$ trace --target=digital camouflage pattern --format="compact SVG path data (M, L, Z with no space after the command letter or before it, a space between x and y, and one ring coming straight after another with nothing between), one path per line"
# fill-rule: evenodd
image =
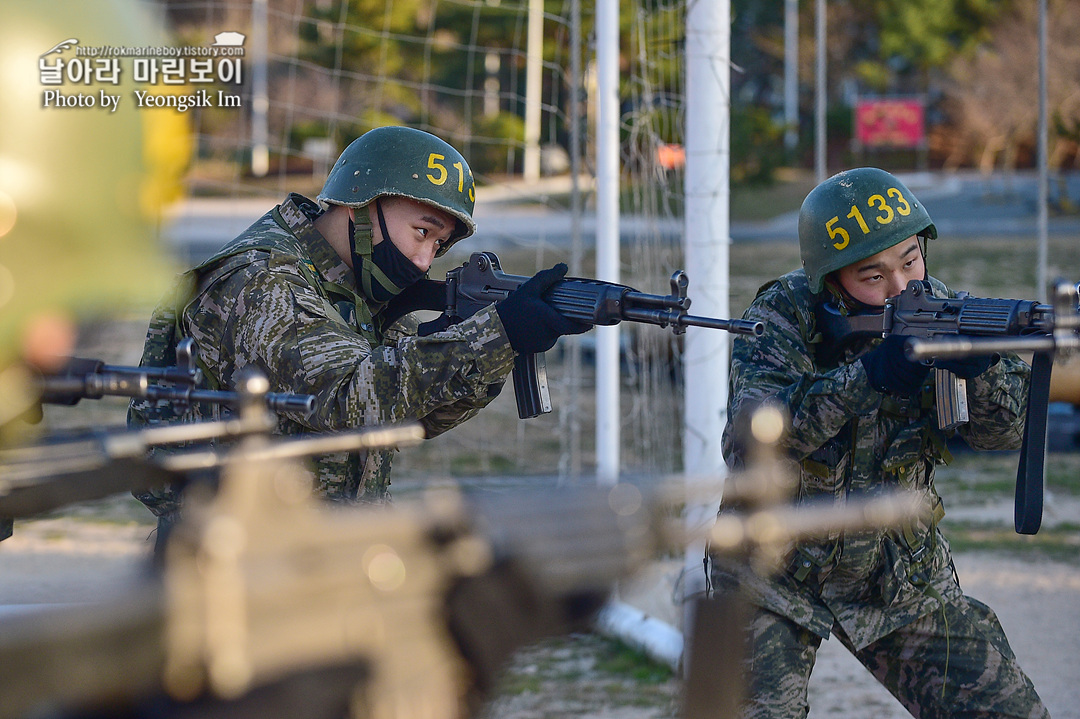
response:
M158 308L151 320L141 364L158 366L175 364L175 345L182 336L192 336L209 387L231 389L238 372L252 366L268 376L271 391L314 394L317 406L312 416L281 415L277 430L282 435L341 430L417 419L431 438L468 419L493 400L513 366L513 353L497 313L491 307L441 332L424 337L415 336L415 322L409 317L389 328L381 326L378 315L355 291L354 274L312 225L319 209L313 202L293 193L208 261L185 274L176 295ZM341 453L320 457L315 461L316 490L328 500L377 503L387 498L392 450L365 453ZM216 419L223 410L219 405L197 405L184 416L176 416L167 404L134 400L129 411L129 424L142 425L162 422ZM159 516L177 508L171 492L139 497Z
M834 634L913 716L928 719L973 718L1044 719L1049 716L1030 681L1018 665L996 615L988 606L965 596L958 602L950 602L863 649L855 649L841 629ZM749 664L750 689L740 715L745 719L805 718L809 712L808 683L821 641L819 636L767 610L759 610L751 621L751 635L754 648Z
M886 396L871 387L858 357L878 344L880 339L861 340L843 348L827 347L815 326L815 296L810 290L804 271L796 270L763 287L743 317L770 328L762 338L733 338L728 419L723 438L723 454L731 467L742 466L744 446L740 433L753 409L765 402L784 408L791 422L782 446L798 465L798 502L828 498L843 504L848 496L904 487L924 491L936 509L933 521L893 530L853 535L834 535L827 540L791 547L789 566L776 576L764 578L750 571L714 566L712 580L720 590L739 586L754 605L795 623L783 641L795 656L811 636L814 644L834 632L858 652L894 638L932 615L974 612L956 578L947 541L936 526L944 511L934 487L934 466L949 461L945 435L935 427L932 376L918 398ZM967 382L971 421L957 430L973 449L1015 449L1021 444L1030 370L1026 364L1010 355L982 375ZM796 703L805 701L804 677L783 679L784 696ZM987 642L1009 649L1004 635L987 629ZM936 295L949 293L941 281L929 278ZM949 653L953 667L962 660L955 647ZM1027 701L1042 708L1034 691L1027 691ZM968 658L984 656L990 647L968 653ZM760 716L806 716L795 711ZM926 663L926 652L919 655L920 667Z

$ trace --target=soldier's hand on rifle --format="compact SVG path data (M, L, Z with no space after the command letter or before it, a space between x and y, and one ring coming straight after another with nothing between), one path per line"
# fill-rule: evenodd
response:
M963 379L971 379L984 373L1000 361L1000 355L994 354L990 355L981 355L950 359L941 359L935 360L935 367L948 370Z
M496 303L495 307L506 330L512 348L519 354L533 354L545 352L553 347L559 336L582 333L590 329L591 325L570 319L557 312L542 296L546 291L565 277L567 270L566 263L559 263L552 268L540 271L502 300Z
M879 346L860 357L871 385L879 391L905 396L914 396L919 392L930 371L931 367L918 361L909 360L905 355L904 348L907 337L893 334L886 337Z

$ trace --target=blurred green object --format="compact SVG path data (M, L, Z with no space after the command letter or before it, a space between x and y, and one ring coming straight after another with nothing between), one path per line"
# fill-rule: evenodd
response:
M44 3L27 0L6 0L0 32L0 243L0 371L20 356L24 337L39 318L48 317L76 325L80 320L127 307L151 304L160 298L172 273L155 239L154 224L163 204L180 196L180 176L190 156L191 140L186 117L173 110L137 109L133 94L133 57L118 57L119 81L100 80L97 73L110 67L108 59L77 55L78 49L105 46L158 47L167 45L161 19L154 16L151 5L131 0L60 0ZM63 63L58 84L43 84L47 68ZM73 81L76 60L93 75ZM116 107L104 106L103 95L119 96Z

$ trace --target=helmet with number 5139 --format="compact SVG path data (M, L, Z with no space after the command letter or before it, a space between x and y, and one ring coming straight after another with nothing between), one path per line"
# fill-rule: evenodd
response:
M937 231L925 208L900 179L882 169L868 167L848 170L835 175L822 182L809 193L802 204L799 216L799 239L802 264L813 292L818 294L822 290L825 279L830 273L883 251L912 236L920 236L935 240Z
M436 256L441 256L456 242L472 234L476 227L472 214L475 202L474 180L468 164L462 155L448 143L432 134L417 129L398 126L388 126L370 130L352 142L342 153L331 170L317 199L321 202L357 208L364 206L381 196L402 196L434 206L454 216L459 223L450 240L440 247Z

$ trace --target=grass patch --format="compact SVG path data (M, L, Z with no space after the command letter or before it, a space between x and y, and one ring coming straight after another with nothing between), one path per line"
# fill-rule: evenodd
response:
M730 213L732 221L762 221L771 219L778 215L799 210L805 197L815 185L814 176L795 173L791 179L765 186L757 185L733 186L730 192Z
M935 474L935 485L948 506L950 500L964 503L1011 494L1014 489L1018 458L1018 454L1014 452L984 452L964 451L955 454L952 462L948 465L938 467Z
M1063 524L1050 528L1042 528L1036 535L1018 535L1009 527L953 522L946 518L942 523L942 528L953 550L957 552L974 551L995 552L1023 558L1044 558L1080 564L1080 524Z
M964 451L956 454L952 463L937 468L935 484L947 507L951 505L976 503L1013 496L1019 457L1017 452L986 452ZM1046 488L1053 492L1069 495L1080 495L1080 453L1051 453L1046 456Z
M1046 485L1056 491L1063 492L1074 495L1080 495L1080 453L1052 453L1046 456Z
M84 522L117 526L140 525L154 526L156 522L154 515L131 494L122 493L101 499L67 506L42 515L42 519L65 517Z
M503 678L499 685L499 694L507 696L511 696L523 694L536 694L540 692L542 688L542 684L541 679L537 676L512 672L508 672Z
M453 476L466 476L479 473L486 474L492 473L499 474L512 473L516 471L515 462L502 454L484 454L480 455L460 455L453 458L450 465Z
M673 671L666 665L655 661L639 651L617 641L607 640L606 645L599 654L597 662L597 669L609 674L625 677L637 682L649 684L656 684L666 682L673 678Z
M556 637L523 648L516 653L500 679L492 705L481 716L501 715L497 709L509 703L514 707L508 714L536 716L578 716L591 715L600 708L624 706L658 708L665 716L674 714L680 683L669 668L614 640L589 633Z

